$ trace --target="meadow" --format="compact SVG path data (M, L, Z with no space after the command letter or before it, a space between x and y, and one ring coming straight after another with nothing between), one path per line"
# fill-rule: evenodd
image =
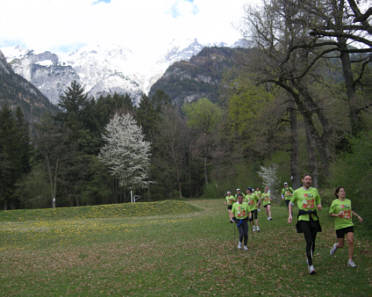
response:
M341 249L333 256L329 256L329 250L335 239L331 218L327 216L327 208L320 212L323 232L318 234L314 265L317 271L315 275L308 274L304 249L305 243L302 235L296 233L294 224L288 225L286 207L273 205L273 221L267 221L262 210L259 214L261 233L249 233L248 251L237 250L237 234L234 230L234 225L229 223L222 198L208 200L166 201L149 203L123 204L70 208L0 211L0 296L207 296L310 296L314 297L343 296L372 297L372 256L371 241L358 235L358 223L355 235L355 261L359 266L353 269L346 266L347 248Z

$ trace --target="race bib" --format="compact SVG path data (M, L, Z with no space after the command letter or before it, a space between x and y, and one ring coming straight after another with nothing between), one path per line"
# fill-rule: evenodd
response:
M352 217L352 215L351 210L345 210L343 213L343 218L346 219L351 219Z
M303 204L303 208L306 209L314 209L315 207L315 200L313 199L308 199L310 200L306 200Z

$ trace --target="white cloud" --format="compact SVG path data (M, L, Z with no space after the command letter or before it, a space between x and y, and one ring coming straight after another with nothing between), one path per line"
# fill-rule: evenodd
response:
M197 38L202 42L232 42L240 37L239 31L235 29L244 13L243 6L248 0L196 0L192 1L180 0L112 0L108 3L91 0L1 0L0 4L0 43L6 41L20 41L30 48L42 51L68 45L90 43L114 43L139 50L151 47L155 50L164 47L173 39ZM252 0L248 2L252 4Z

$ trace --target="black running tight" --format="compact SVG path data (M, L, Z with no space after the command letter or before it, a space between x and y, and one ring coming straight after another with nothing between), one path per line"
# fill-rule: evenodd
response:
M237 226L239 233L239 240L241 243L244 239L244 244L246 247L248 240L248 225L247 220L242 220L242 221L238 223L237 222ZM238 225L239 223L241 224L239 225Z
M308 265L312 265L312 255L314 254L315 248L315 243L317 232L318 231L313 229L315 228L312 228L311 223L307 221L301 221L301 228L304 234L305 242L306 240L306 253L308 261Z

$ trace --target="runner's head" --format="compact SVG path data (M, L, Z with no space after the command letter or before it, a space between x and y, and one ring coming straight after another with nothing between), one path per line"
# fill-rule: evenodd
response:
M309 188L312 184L312 179L311 175L307 174L304 174L302 178L302 182L304 187L307 188Z
M288 183L286 182L284 182L284 187L287 188L288 187Z
M239 194L241 190L238 188L237 187L236 192Z
M231 191L227 191L228 192L226 193L229 197L231 195Z
M266 185L264 190L266 194L267 193L269 189L268 185L267 187Z
M252 192L252 188L248 187L246 190L247 195L248 194L251 194Z
M256 191L260 191L260 188L258 187L257 186Z
M238 202L241 204L243 200L243 196L240 192L237 196Z
M346 193L344 187L342 186L340 186L336 188L335 192L335 196L338 198L342 198L342 199L346 197Z

